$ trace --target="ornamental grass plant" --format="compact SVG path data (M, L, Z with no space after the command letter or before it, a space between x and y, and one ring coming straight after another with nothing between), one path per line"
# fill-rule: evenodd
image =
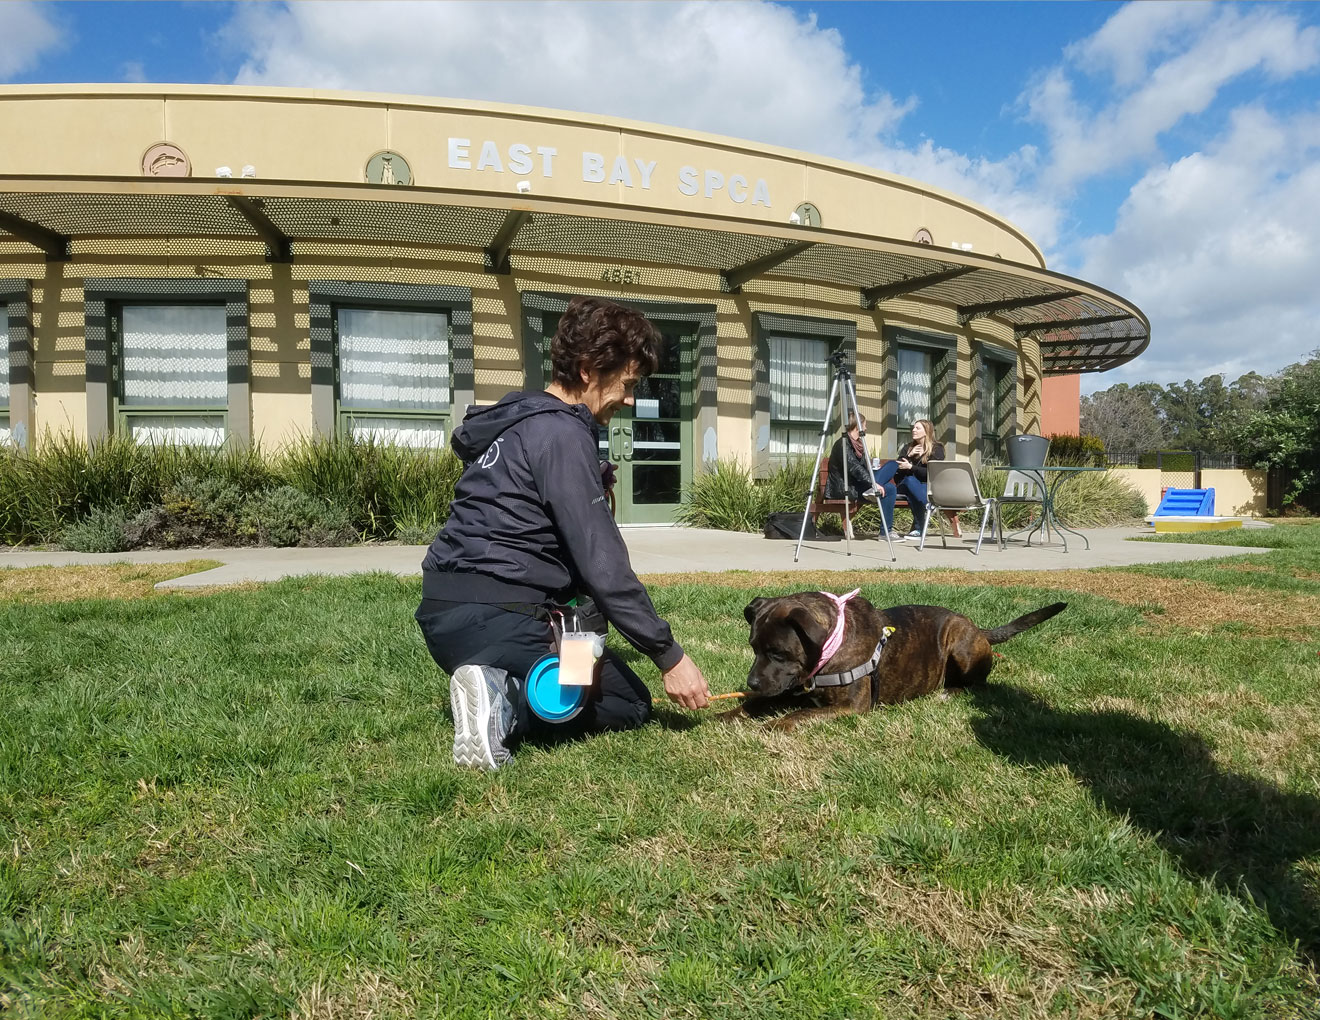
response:
M7 543L56 543L81 551L118 551L131 548L261 544L312 545L406 538L438 530L446 516L461 463L449 450L417 450L346 438L303 439L273 454L255 446L200 447L139 444L116 434L91 444L62 434L41 439L29 454L0 450L0 539Z

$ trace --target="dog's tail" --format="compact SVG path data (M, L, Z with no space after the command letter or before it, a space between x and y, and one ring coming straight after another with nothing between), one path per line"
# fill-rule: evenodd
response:
M1017 635L1042 623L1066 609L1067 603L1059 602L1047 606L1024 615L1000 627L982 631L991 645L1002 643Z

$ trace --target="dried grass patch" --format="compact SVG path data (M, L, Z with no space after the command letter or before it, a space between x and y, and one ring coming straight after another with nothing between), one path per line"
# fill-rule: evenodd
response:
M1252 635L1292 637L1301 640L1312 640L1314 627L1305 621L1320 618L1320 596L1247 589L1226 590L1201 581L1161 577L1127 570L1000 571L974 572L946 569L938 569L894 575L908 582L917 576L922 583L967 587L1027 587L1076 591L1099 596L1120 604L1144 608L1158 605L1164 612L1146 612L1147 620L1166 627L1204 632L1226 623L1245 624ZM786 572L782 571L715 574L694 573L646 576L645 584L656 587L683 584L763 589L828 590L843 591L857 586L870 587L891 583L888 576L872 571L847 571Z
M383 1016L412 1015L414 1011L410 996L379 974L364 970L357 974L348 974L348 986L331 988L319 980L299 993L297 1003L291 1012L291 1020L369 1020Z
M49 566L0 569L0 601L35 603L69 602L90 599L127 599L142 598L157 594L154 585L159 582L215 568L222 565L219 561L203 559L162 563L117 563L102 565Z
M997 1018L1003 1016L1054 1016L1066 1001L1067 1015L1082 1018L1129 1015L1134 995L1129 985L1090 973L1081 966L1073 947L1074 936L1036 917L1033 895L1018 889L973 907L962 893L946 888L909 885L885 870L864 884L862 891L868 902L860 913L870 926L883 930L895 924L911 928L948 951L950 963L941 965L936 976L907 984L900 993L918 1015ZM988 974L980 963L1009 954L1021 961L1027 973L1016 976L998 969ZM1077 988L1084 987L1091 995L1077 995Z

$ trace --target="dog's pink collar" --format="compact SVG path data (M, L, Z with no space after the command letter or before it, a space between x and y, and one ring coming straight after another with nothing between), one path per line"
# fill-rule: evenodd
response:
M860 587L842 596L837 596L831 593L823 591L819 593L827 597L835 604L838 614L833 628L822 649L820 658L816 666L808 675L807 679L814 677L835 654L842 645L845 626L845 604L860 593Z

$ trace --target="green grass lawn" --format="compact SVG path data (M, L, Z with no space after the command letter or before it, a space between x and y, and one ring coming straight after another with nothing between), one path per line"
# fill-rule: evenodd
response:
M13 1017L1074 1017L1316 1017L1320 941L1320 645L1311 634L1320 605L1320 527L1214 535L1224 543L1274 542L1268 555L1104 573L1087 591L1045 572L1012 587L986 573L937 584L917 570L833 577L782 574L755 590L737 576L652 588L654 600L718 691L741 688L749 663L742 608L752 596L861 581L872 602L947 604L989 627L1061 597L1068 612L1007 644L983 694L927 699L782 735L664 706L646 729L559 746L526 747L498 774L461 771L451 765L447 681L429 659L412 618L421 583L382 575L285 582L251 590L0 603L0 1005ZM659 692L653 667L633 661Z

